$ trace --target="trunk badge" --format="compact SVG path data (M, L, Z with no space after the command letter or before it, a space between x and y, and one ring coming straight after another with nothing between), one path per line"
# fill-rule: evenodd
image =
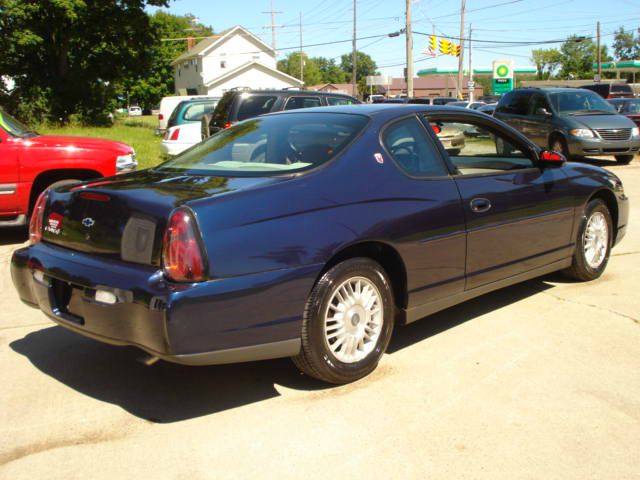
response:
M89 217L87 217L82 220L82 225L86 228L90 228L95 225L95 220Z

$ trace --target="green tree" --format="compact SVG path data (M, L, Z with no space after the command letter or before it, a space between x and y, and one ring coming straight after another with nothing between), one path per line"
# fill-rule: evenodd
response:
M127 79L122 83L121 95L124 99L128 95L131 102L136 103L144 109L157 105L162 97L173 94L175 90L174 81L174 71L171 63L174 59L187 50L187 44L185 40L165 41L172 38L184 38L191 35L200 37L213 35L213 30L209 27L199 24L194 24L192 15L179 16L170 14L160 10L150 17L153 39L150 49L151 63L148 69L139 76Z
M634 39L634 35L632 31L626 32L622 26L614 33L614 38L613 47L614 55L617 60L631 60L635 59L636 49L636 40Z
M356 58L356 78L359 92L367 92L366 81L366 76L369 76L378 74L376 62L366 53L358 51ZM350 82L352 77L352 68L353 64L352 59L352 54L348 53L341 56L340 68L345 74L347 78L347 82Z
M304 62L304 81L306 86L315 85L322 83L324 83L323 77L317 62L317 58L309 58L306 54L302 53ZM301 78L300 69L300 52L290 52L285 58L278 61L277 68L281 71L296 78Z
M538 71L537 76L537 80L544 80L553 76L561 62L561 54L557 49L551 48L553 49L536 49L531 52L531 61L535 64Z
M560 49L560 64L561 68L560 75L562 78L573 79L588 79L593 78L593 64L596 60L596 54L597 48L595 42L590 38L588 38L572 35L562 45ZM601 57L602 61L610 61L611 59L607 52L606 46L601 46Z
M322 57L314 57L313 59L317 64L322 75L322 83L345 83L347 79L345 72L341 70L334 59L329 59Z
M151 46L155 40L149 17L145 11L146 5L167 6L167 0L0 0L0 73L12 77L16 83L14 98L19 97L21 108L17 113L39 115L48 113L57 119L66 120L71 114L80 113L86 120L96 123L106 119L106 113L113 100L118 83L124 79L143 74L151 63ZM37 104L39 111L31 109Z

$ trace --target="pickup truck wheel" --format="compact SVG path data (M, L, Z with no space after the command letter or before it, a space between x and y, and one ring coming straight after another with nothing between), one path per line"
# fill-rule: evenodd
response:
M613 231L613 225L610 213L604 201L595 198L586 205L579 231L574 254L571 266L563 272L568 276L578 281L589 281L598 278L604 271L607 265L612 247Z
M31 196L27 218L27 225L28 225L31 215L33 208L38 197L43 191L49 189L53 189L67 185L78 183L83 180L77 179L64 179L55 182L51 184L47 185L42 189L38 191L32 191Z
M633 160L634 156L632 155L616 155L615 158L617 163L622 165L626 165L630 163Z
M303 322L301 351L293 360L297 367L308 375L329 383L344 384L360 379L374 370L388 345L394 327L394 306L391 288L387 275L378 263L368 258L353 258L338 264L325 273L313 288L305 307Z

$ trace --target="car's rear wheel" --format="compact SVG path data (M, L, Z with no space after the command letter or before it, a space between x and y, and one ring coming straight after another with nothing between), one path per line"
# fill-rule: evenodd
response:
M596 279L604 272L609 259L613 238L613 224L609 210L604 201L600 199L594 199L587 204L578 233L572 264L565 272L570 277L580 281L588 281Z
M632 155L616 155L615 158L617 163L619 164L626 165L628 164L633 160L634 156Z
M302 350L293 360L297 367L306 374L329 383L340 384L352 382L365 376L374 370L388 345L394 327L394 306L391 286L384 270L377 262L367 258L353 258L340 263L326 272L313 288L305 307L302 332Z

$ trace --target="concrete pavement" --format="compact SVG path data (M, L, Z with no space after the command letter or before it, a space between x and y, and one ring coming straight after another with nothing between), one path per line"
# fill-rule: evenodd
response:
M616 249L603 278L584 285L553 275L490 294L395 331L390 350L372 376L349 386L330 387L301 376L288 360L213 367L185 367L161 362L149 368L136 362L137 350L103 345L57 328L40 313L21 304L11 284L7 263L11 252L24 237L18 232L0 232L0 463L0 479L103 479L126 478L184 479L227 478L334 478L640 479L640 298L637 281L640 264L640 161L625 167L602 161L620 176L633 203L628 235Z

